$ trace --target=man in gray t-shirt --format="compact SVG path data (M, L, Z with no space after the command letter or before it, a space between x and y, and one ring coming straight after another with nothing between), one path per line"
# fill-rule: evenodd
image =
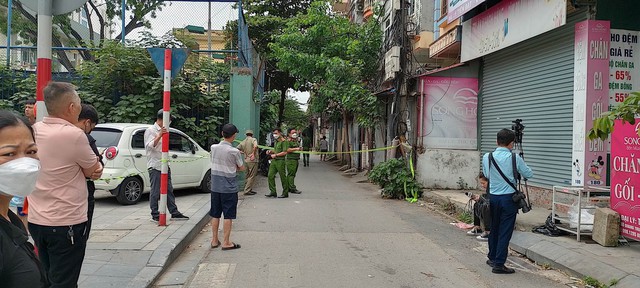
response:
M232 225L232 219L236 219L236 214L238 199L238 186L236 178L237 172L245 170L240 151L232 146L232 144L236 137L238 130L233 124L225 124L222 129L222 135L224 140L217 144L211 146L211 208L209 213L212 218L211 223L213 235L211 242L211 248L216 248L222 245L222 250L227 250L240 248L240 245L230 241L230 237ZM224 232L222 244L218 238L218 230L221 216L224 215L223 228Z

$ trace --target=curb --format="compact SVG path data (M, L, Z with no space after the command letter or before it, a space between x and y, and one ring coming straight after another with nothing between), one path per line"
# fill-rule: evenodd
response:
M635 275L626 272L606 263L600 261L596 258L587 256L580 253L578 249L573 249L548 241L545 237L529 232L524 232L514 231L510 244L511 249L525 256L529 259L540 265L548 265L554 269L561 270L581 279L588 276L593 278L607 285L613 278L620 281L614 286L618 288L637 287L640 278Z
M126 287L152 287L162 273L175 261L188 245L200 232L210 220L208 213L210 209L210 201L207 201L202 207L198 209L196 213L179 228L155 250L153 252L146 266L134 278Z
M425 191L423 194L423 198L431 201L439 205L450 203L454 203L456 210L455 212L458 213L464 212L467 208L468 203L462 203L457 201L453 201L448 197L434 193L429 193L432 191ZM524 224L516 219L516 226L514 231L530 231L535 226Z

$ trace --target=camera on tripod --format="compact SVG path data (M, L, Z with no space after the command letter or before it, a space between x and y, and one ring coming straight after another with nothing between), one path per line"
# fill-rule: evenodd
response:
M523 133L523 131L525 127L522 123L523 120L521 119L517 119L513 121L512 122L512 129L515 133L516 134L515 143L522 143Z

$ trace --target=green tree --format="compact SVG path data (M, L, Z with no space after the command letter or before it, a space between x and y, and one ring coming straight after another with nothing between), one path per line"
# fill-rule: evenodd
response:
M104 122L119 122L150 123L154 119L156 111L162 107L163 81L145 49L138 46L123 46L120 42L110 41L94 54L97 61L83 63L79 70L82 79L77 83L80 88L79 93L84 102L94 105L101 115ZM206 148L211 137L216 135L217 128L228 117L229 85L229 67L223 63L217 63L203 57L197 61L188 61L181 73L173 80L171 93L172 111L176 117L175 126L191 136ZM180 43L169 37L164 37L157 42L161 47ZM206 89L209 83L213 89Z
M300 105L297 100L289 96L285 101L285 106L283 118L283 126L287 128L287 129L292 128L303 130L308 126L309 120L308 115L301 109Z
M640 92L634 92L622 102L610 111L602 113L602 115L593 122L593 128L589 131L588 138L591 140L598 139L606 140L613 131L614 127L614 121L617 119L622 119L624 124L625 123L635 124L635 119L636 115L640 115ZM638 135L640 136L640 131L638 131Z
M83 38L80 32L74 29L71 24L70 13L54 16L53 21L54 25L52 41L53 46L62 47L101 47L106 39L106 30L110 29L111 19L121 18L122 0L107 0L102 4L96 0L90 0L80 8L87 14L89 31L98 30L98 40L93 33L89 33L89 39ZM167 5L165 0L126 0L126 6L128 18L125 27L125 36L136 29L144 27L151 28L149 18L156 18L157 12ZM37 16L28 11L19 0L13 0L15 12L12 18L12 30L28 42L37 44ZM58 50L55 52L60 63L70 72L76 70L64 51ZM6 31L8 22L6 13L0 13L0 29ZM87 50L78 52L84 60L94 60L93 52ZM8 4L8 0L0 0L0 6L5 10ZM122 39L123 35L119 33L114 39ZM93 27L94 20L98 23L99 27ZM99 10L105 9L105 16Z
M277 62L278 60L269 46L269 44L274 42L274 36L282 33L286 27L288 20L306 11L310 6L312 0L246 0L242 3L249 32L249 36L253 42L256 49L268 62L266 69L266 74L268 78L268 86L271 91L276 90L280 92L279 97L279 102L269 104L278 106L278 120L276 125L280 126L284 123L285 105L286 96L289 89L305 89L304 85L296 85L297 79L291 76L288 72L278 69ZM232 21L227 26L228 37L232 42L237 34L237 21Z
M308 85L313 92L310 108L311 112L328 114L333 119L341 116L345 128L349 126L351 116L355 116L361 126L372 126L379 120L379 114L376 97L369 90L366 83L371 83L378 67L377 55L382 45L382 33L379 25L375 20L359 25L352 23L345 16L332 14L328 3L316 0L305 13L290 19L282 34L275 36L276 41L269 46L277 60L277 67L299 79L299 83ZM348 134L347 129L343 129L343 140ZM347 144L344 151L349 149Z
M375 96L367 89L366 83L372 79L376 73L378 64L376 56L382 44L382 36L378 22L370 21L362 25L351 23L346 17L329 13L330 9L327 3L319 1L313 3L308 12L291 19L281 35L276 36L276 41L270 46L278 60L278 67L288 72L305 83L309 83L315 93L311 103L312 112L338 112L346 118L351 113L355 114L359 122L365 126L372 126L378 118L378 113Z
M264 97L261 103L260 108L260 133L258 141L262 144L265 144L266 136L269 133L275 128L278 127L278 108L277 104L279 100L280 96L280 92L275 90L271 91L265 92Z

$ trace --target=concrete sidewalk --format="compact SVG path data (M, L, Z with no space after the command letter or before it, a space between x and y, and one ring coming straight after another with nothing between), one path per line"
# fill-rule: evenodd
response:
M102 287L146 287L152 284L165 268L178 256L209 221L210 195L196 191L189 190L185 191L176 191L176 202L179 209L182 213L190 217L188 221L175 221L169 220L167 226L161 227L150 221L150 211L147 194L143 198L137 205L125 206L118 204L114 197L105 192L96 191L96 205L92 228L83 265L79 282L79 287L89 287L93 288Z
M592 241L589 236L584 236L581 242L576 241L575 235L556 237L551 237L530 232L532 227L542 225L551 211L547 209L534 206L531 212L524 214L520 213L517 218L516 229L510 243L510 248L540 265L546 265L566 272L578 278L591 277L608 286L612 281L617 281L616 287L622 288L633 287L640 287L640 243L634 242L628 246L612 247L604 247ZM466 206L469 199L463 191L453 190L424 191L425 200L440 203L453 202L458 208L462 209Z

